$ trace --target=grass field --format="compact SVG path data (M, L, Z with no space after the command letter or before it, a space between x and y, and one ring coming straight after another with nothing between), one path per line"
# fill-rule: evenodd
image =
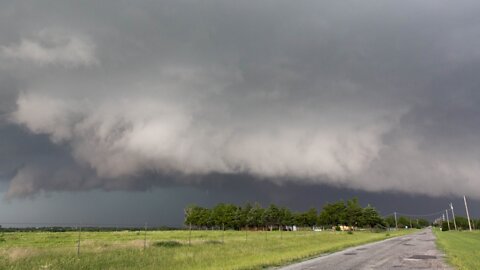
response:
M77 256L78 232L20 232L0 234L0 269L259 269L271 266L276 266L314 256L320 254L340 250L347 247L380 240L399 235L406 234L412 231L402 231L385 233L357 232L350 234L343 232L324 232L302 231L296 232L226 231L224 235L222 231L191 231L191 245L189 245L189 231L147 231L147 247L144 251L144 231L119 231L117 232L85 232L81 234L80 256Z
M446 253L448 262L458 269L470 269L475 270L480 269L480 231L474 231L472 232L466 231L459 232L455 231L451 231L443 232L435 229L435 233L437 236L437 243L440 249L441 249Z

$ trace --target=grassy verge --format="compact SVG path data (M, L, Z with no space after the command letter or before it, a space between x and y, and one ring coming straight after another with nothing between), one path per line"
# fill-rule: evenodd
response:
M0 269L259 269L271 266L277 266L315 256L324 253L336 251L349 247L409 233L413 231L402 231L386 233L357 232L350 234L343 232L248 232L228 231L224 234L220 231L194 231L190 237L188 231L147 231L147 247L144 251L144 237L143 232L122 231L123 232L90 232L82 233L81 237L80 256L76 256L78 234L73 232L64 232L52 233L46 232L4 233L0 245Z
M437 237L437 245L446 253L448 262L458 269L470 269L475 270L480 269L480 231L464 231L460 232L456 231L451 231L443 232L438 230L434 230Z

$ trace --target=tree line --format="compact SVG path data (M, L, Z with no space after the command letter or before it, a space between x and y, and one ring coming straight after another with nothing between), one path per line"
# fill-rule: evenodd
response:
M356 197L346 201L341 200L333 203L328 203L322 207L320 212L315 208L311 208L304 212L294 212L287 208L271 204L264 209L259 203L247 203L243 206L221 203L211 208L202 207L197 205L191 205L185 209L185 225L200 229L232 229L239 230L245 228L255 229L278 228L287 226L308 227L318 226L330 228L334 227L345 226L352 228L372 228L377 227L382 228L395 226L389 218L383 219L378 212L373 206L369 205L362 207ZM420 223L416 219L414 223L420 227L428 226L430 222L423 220ZM400 225L407 224L410 228L410 222L404 217L400 217Z

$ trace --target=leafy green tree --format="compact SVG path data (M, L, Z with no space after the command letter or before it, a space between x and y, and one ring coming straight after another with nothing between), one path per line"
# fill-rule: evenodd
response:
M238 228L240 228L248 226L248 221L247 223L249 213L253 207L251 203L246 203L243 207L239 207L237 210L237 222Z
M197 213L198 212L200 207L195 205L190 205L185 208L184 213L185 214L184 223L186 225L191 225L189 224L196 226L198 225L198 217L196 217Z
M279 209L276 205L272 204L265 210L263 217L265 224L271 228L274 226L279 225L280 214L280 210Z
M395 221L395 217L392 215L389 216L384 219L386 220L384 220L388 228L389 227L394 228L396 225Z
M185 219L184 221L185 225L202 226L202 213L204 210L204 208L196 205L189 205L185 210Z
M250 227L254 227L257 229L258 227L265 226L264 221L263 223L264 209L257 203L254 204L254 205L249 211L247 215L247 225Z
M293 214L293 218L295 225L297 225L299 227L304 227L308 226L307 223L307 218L305 214L306 213L296 212L294 213Z
M378 225L385 226L384 221L379 214L376 209L369 204L363 210L363 214L361 226L366 226L372 228Z
M358 226L362 223L363 211L363 210L359 203L357 198L353 198L353 199L347 201L345 210L346 220L347 225L352 226Z
M286 207L282 207L281 209L280 207L280 224L283 225L289 226L294 225L295 222L293 213L287 208Z
M197 227L208 227L213 225L213 223L211 219L211 210L206 208L194 205L189 205L185 210L185 222L184 220L185 225L191 225Z
M400 216L397 221L398 223L399 228L411 227L410 226L410 219L404 216Z
M310 227L317 225L317 209L316 209L312 207L304 214L305 218L305 225L309 226Z
M443 223L442 221L442 231L448 231L449 230L448 226L448 222L444 221Z
M272 203L268 208L264 209L257 203L253 204L247 203L242 207L231 204L220 203L211 209L202 207L195 205L190 205L185 208L185 218L184 223L187 225L192 225L198 228L229 228L237 230L247 226L253 228L263 227L268 226L272 229L281 225L286 226L295 225L300 226L312 226L317 225L332 226L347 225L359 227L373 227L380 224L387 224L393 227L394 223L393 217L389 217L384 221L373 207L369 205L363 209L360 205L356 197L346 202L341 201L325 204L317 217L317 209L311 208L304 212L300 212L292 213L287 207L279 207ZM410 225L410 219L405 217L400 217L398 222L400 227ZM458 217L459 226L469 226L463 217ZM428 221L423 220L419 220L418 224L428 225Z
M225 228L236 229L240 228L239 227L239 218L238 213L241 212L237 210L240 208L235 205L231 204L226 204L224 210L225 208L225 222L224 224Z
M417 228L424 228L430 226L430 222L428 220L424 219L418 219L416 220L417 226Z
M323 207L319 217L319 223L322 225L329 226L333 226L342 225L346 224L346 207L344 201L340 201L333 203L329 203L327 204Z
M233 227L236 206L231 205L222 203L220 203L215 206L212 211L212 215L214 223L214 225L218 227L218 228L222 228L223 226L228 227Z
M458 229L463 230L467 230L469 229L468 220L466 217L460 216L456 216L455 219L457 226Z

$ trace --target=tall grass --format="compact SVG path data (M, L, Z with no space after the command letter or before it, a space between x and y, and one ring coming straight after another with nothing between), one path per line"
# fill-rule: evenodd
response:
M383 233L357 232L350 234L343 232L280 232L198 231L192 231L190 242L188 231L147 231L147 247L144 251L143 232L122 231L120 232L88 232L82 233L81 238L80 256L77 256L77 246L78 232L40 232L4 233L4 241L0 243L0 269L258 269L270 266L277 266L325 253L340 250L347 247L380 240L407 233L407 231L390 232L390 237Z
M480 269L480 231L464 231L460 232L456 231L447 231L443 232L435 229L435 233L437 237L437 245L447 254L447 261L458 269L468 269L475 270Z

